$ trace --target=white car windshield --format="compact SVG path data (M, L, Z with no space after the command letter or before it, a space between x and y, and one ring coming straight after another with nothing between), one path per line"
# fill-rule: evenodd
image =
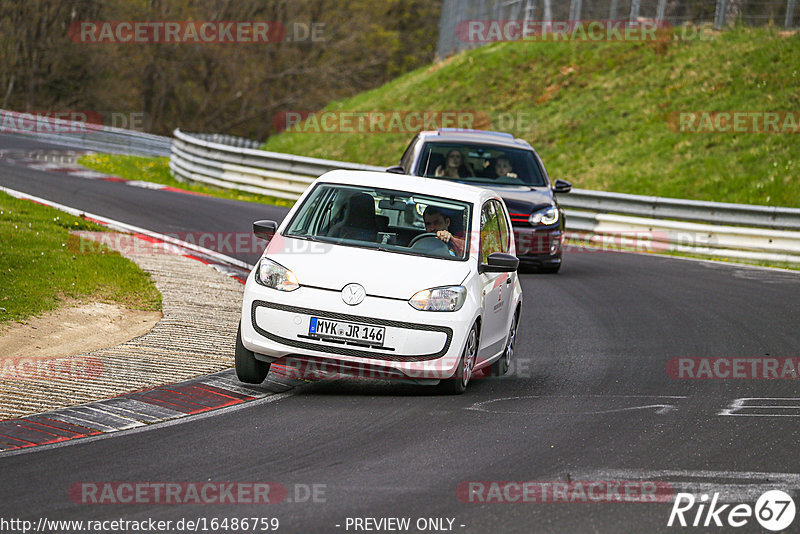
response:
M285 233L289 237L334 243L338 245L373 248L388 252L426 256L461 261L469 256L469 241L466 236L470 227L472 207L469 203L421 194L402 191L334 184L320 183L306 198L295 214Z

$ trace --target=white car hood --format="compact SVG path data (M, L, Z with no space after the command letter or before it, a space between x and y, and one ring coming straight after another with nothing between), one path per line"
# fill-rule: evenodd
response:
M404 299L409 299L418 291L434 287L461 284L469 272L468 261L464 262L425 257L287 238L277 234L266 249L266 256L295 273L301 285L340 290L349 283L360 283L368 295Z

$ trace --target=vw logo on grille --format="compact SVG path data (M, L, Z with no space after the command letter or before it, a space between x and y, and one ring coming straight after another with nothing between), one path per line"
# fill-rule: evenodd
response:
M366 295L365 289L359 284L356 283L352 283L345 286L342 290L341 295L344 302L351 306L359 304L363 301Z

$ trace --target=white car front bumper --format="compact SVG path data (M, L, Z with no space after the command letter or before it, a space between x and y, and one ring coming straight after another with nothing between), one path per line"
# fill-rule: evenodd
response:
M294 358L327 362L340 362L338 369L357 375L362 368L393 370L410 379L443 379L451 377L457 368L469 330L479 313L470 298L458 312L427 312L416 310L405 300L368 296L357 307L344 304L339 291L305 287L289 292L282 292L258 285L250 275L245 290L241 318L241 333L244 346L256 354L256 358L271 362L284 358L290 360ZM309 334L311 317L385 327L385 336L382 347L373 347L333 340L324 340Z

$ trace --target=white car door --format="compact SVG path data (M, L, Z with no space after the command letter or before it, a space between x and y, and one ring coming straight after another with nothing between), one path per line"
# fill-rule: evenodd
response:
M513 287L513 277L516 273L496 273L484 272L479 275L482 287L482 299L483 313L480 344L478 356L480 360L486 360L498 353L504 348L506 338L510 307L509 303ZM486 263L489 254L496 252L508 252L509 236L505 211L500 203L495 200L489 200L483 206L481 212L480 263Z
M511 253L515 252L512 247L514 236L511 228L510 217L504 203L494 199L496 207L500 232L501 245L503 253ZM510 271L504 281L505 286L502 291L502 298L504 306L504 324L505 331L503 338L505 341L510 325L511 317L514 312L513 305L513 291L518 273Z

